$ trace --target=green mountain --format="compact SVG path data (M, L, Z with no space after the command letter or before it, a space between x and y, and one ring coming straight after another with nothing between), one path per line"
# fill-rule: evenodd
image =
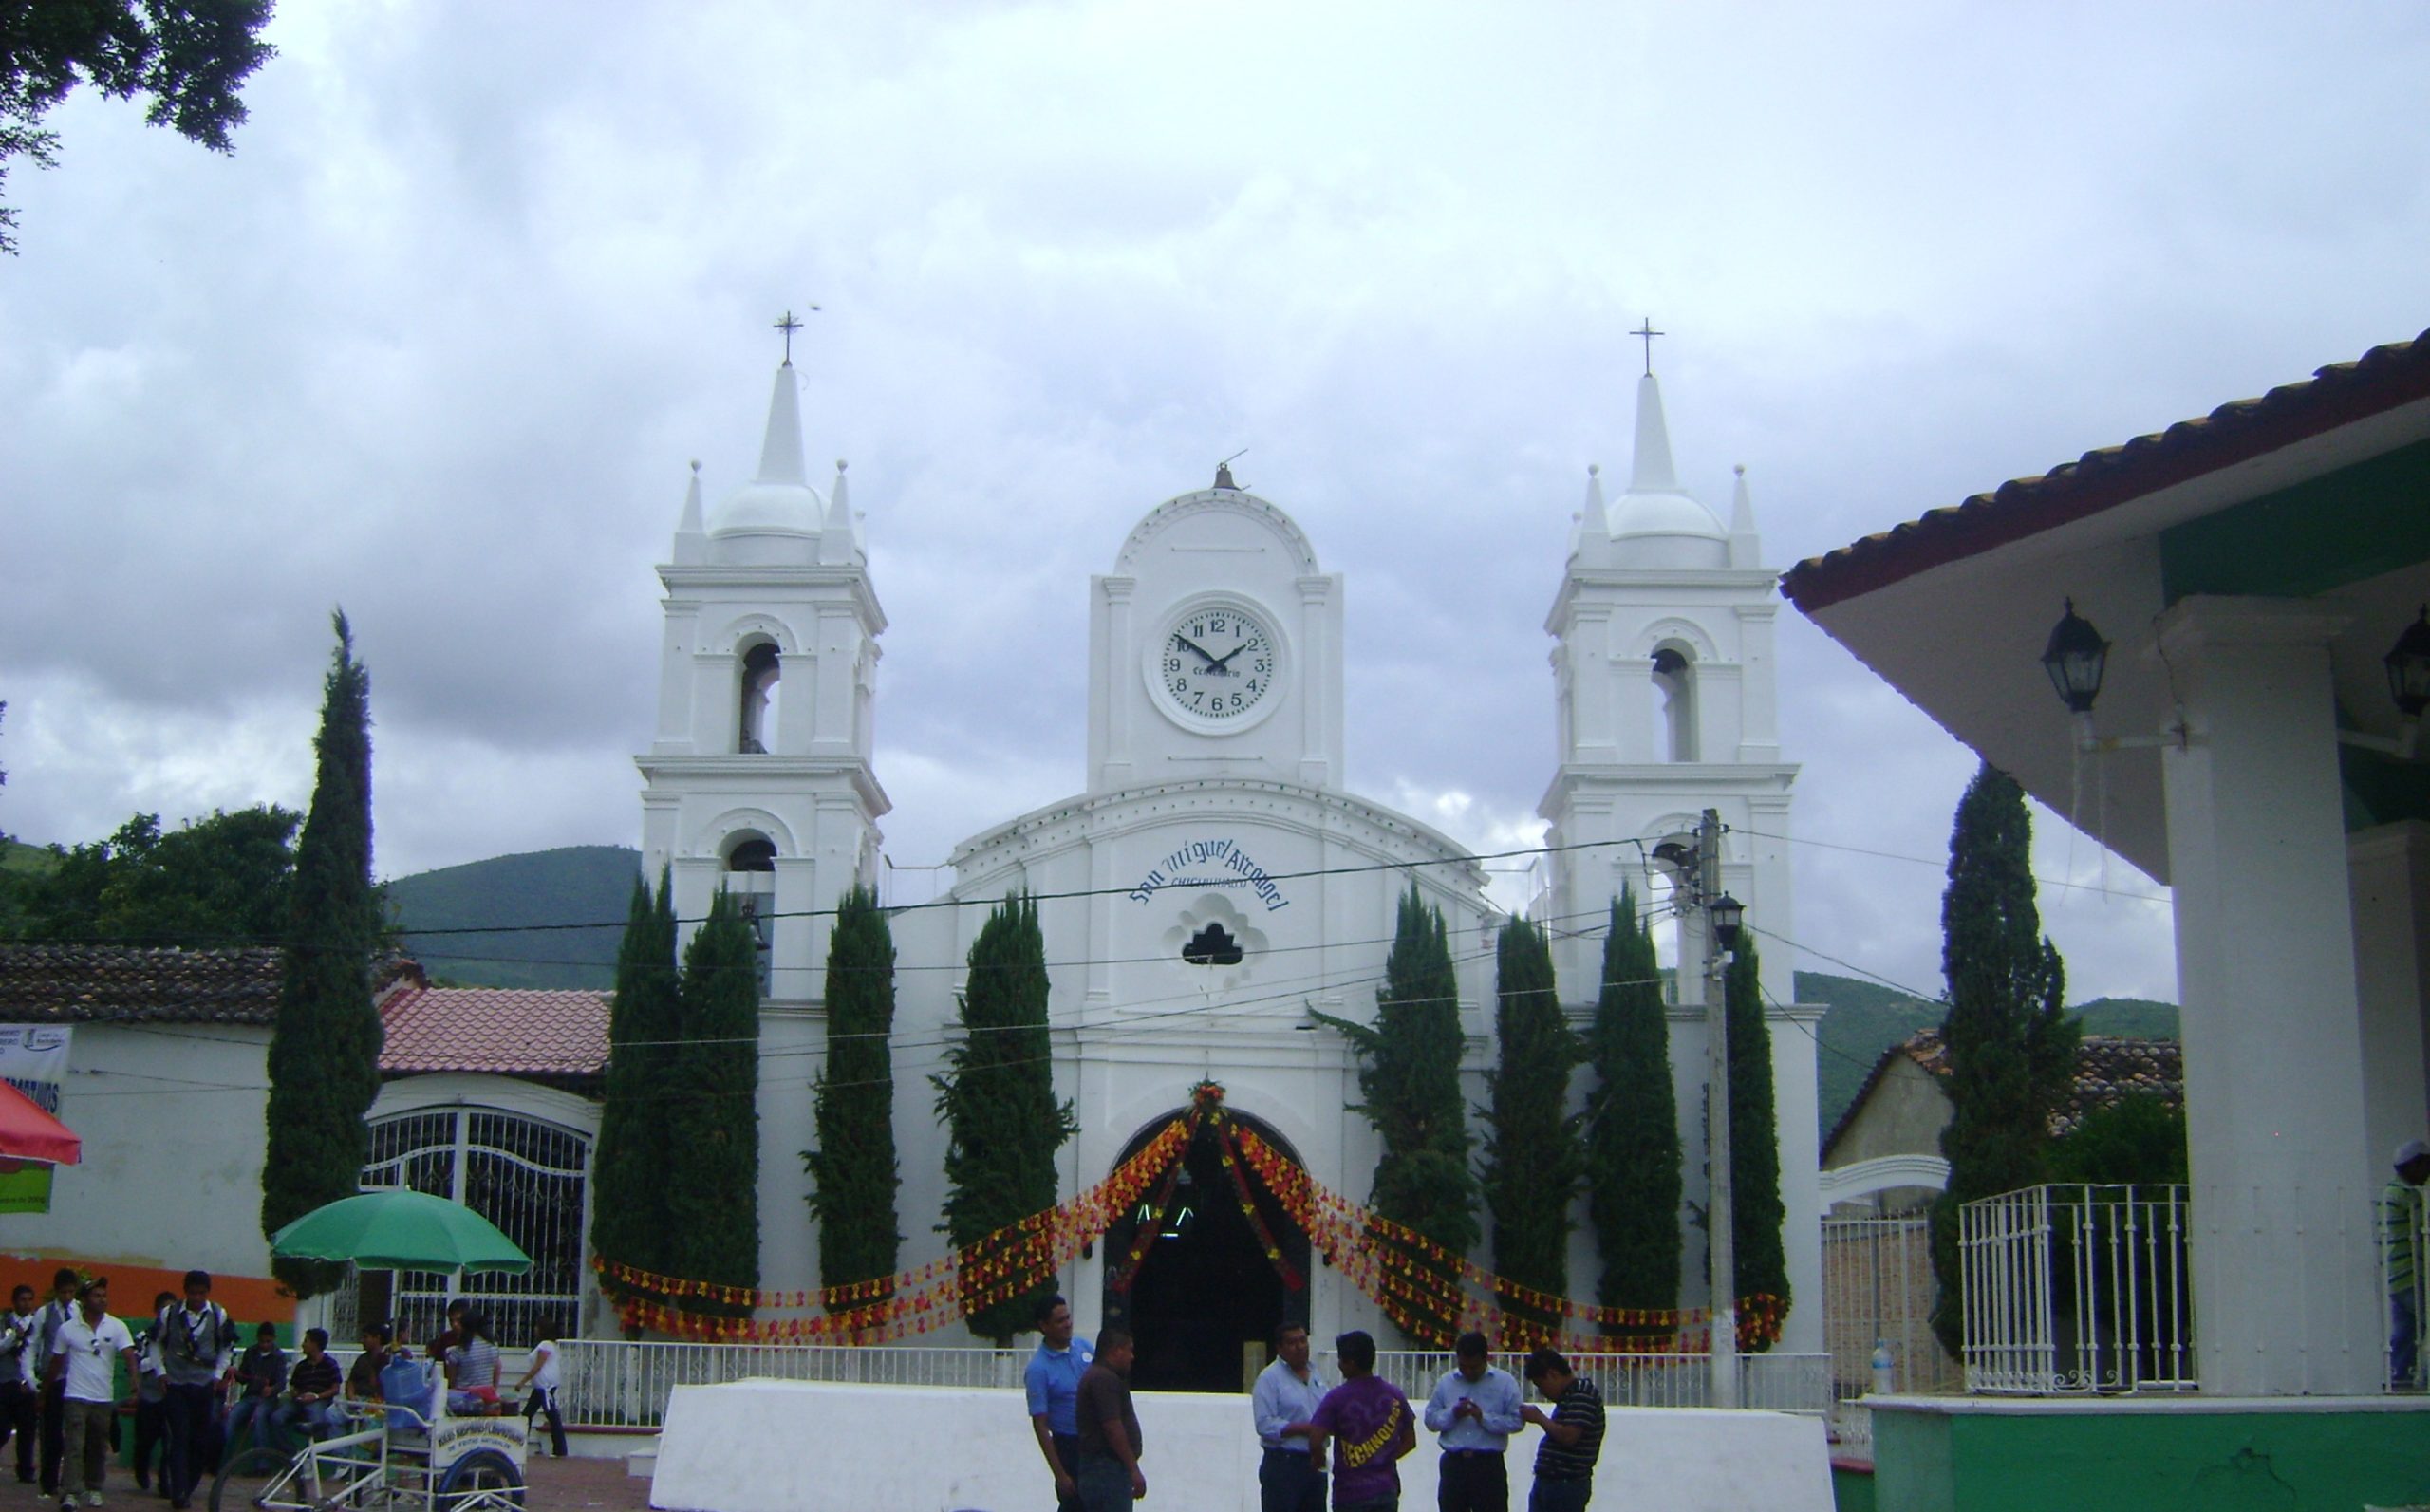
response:
M625 847L583 846L498 857L395 879L385 887L391 915L402 937L403 948L435 979L451 984L503 987L608 989L613 986L615 959L639 864L639 852Z
M1945 1015L1945 1006L1882 985L1836 975L1802 971L1794 974L1796 1000L1802 1004L1822 1004L1828 1007L1818 1027L1818 1110L1821 1133L1827 1137L1883 1053L1919 1029L1938 1027ZM2177 1005L2144 999L2102 998L2076 1006L2085 1033L2142 1037L2176 1038L2179 1031Z

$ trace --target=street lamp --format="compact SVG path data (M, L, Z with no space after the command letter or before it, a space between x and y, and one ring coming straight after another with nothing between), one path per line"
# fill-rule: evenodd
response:
M1708 914L1715 939L1725 952L1735 948L1742 925L1744 907L1734 897L1725 892L1707 904Z
M2071 597L2065 600L2064 617L2053 628L2041 660L2060 698L2074 715L2088 716L2101 691L2109 645L2089 622L2075 613Z

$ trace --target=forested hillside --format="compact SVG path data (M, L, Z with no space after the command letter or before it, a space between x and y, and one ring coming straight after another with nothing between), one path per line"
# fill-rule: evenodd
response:
M391 914L403 935L403 947L435 980L461 985L608 989L613 985L614 962L639 863L638 851L624 847L586 846L498 857L396 879L386 887Z

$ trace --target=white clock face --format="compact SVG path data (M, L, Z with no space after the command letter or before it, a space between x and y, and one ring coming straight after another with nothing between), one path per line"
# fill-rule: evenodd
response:
M1256 616L1233 605L1217 603L1192 608L1173 625L1156 652L1152 669L1155 685L1171 708L1187 717L1226 724L1243 719L1261 708L1277 681L1279 659L1274 637Z

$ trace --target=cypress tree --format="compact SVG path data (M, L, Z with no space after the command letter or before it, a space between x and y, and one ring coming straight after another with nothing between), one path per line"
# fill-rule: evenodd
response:
M1681 1250L1682 1155L1668 1036L1667 1009L1653 937L1639 919L1633 888L1626 887L1614 903L1603 952L1600 992L1590 1035L1590 1051L1597 1080L1588 1101L1587 1170L1589 1204L1602 1266L1597 1297L1602 1306L1669 1311L1678 1306Z
M957 1248L971 1244L1009 1223L1056 1205L1058 1185L1055 1152L1078 1130L1071 1104L1055 1101L1047 1019L1049 986L1036 901L1017 893L993 909L968 953L968 975L960 1004L961 1041L947 1050L947 1073L932 1077L938 1116L947 1127L945 1223L940 1226ZM1002 1300L968 1316L970 1331L1005 1347L1016 1333L1032 1325L1035 1302L1052 1290L1051 1279L1026 1295Z
M2022 791L2009 775L1985 762L1970 784L1955 812L1942 914L1949 1010L1941 1029L1951 1063L1947 1090L1953 1114L1940 1138L1951 1177L1932 1211L1932 1256L1939 1287L1931 1320L1936 1336L1953 1357L1961 1352L1963 1307L1959 1263L1959 1209L1970 1201L2036 1185L2047 1179L2048 1116L2070 1088L2079 1029L2064 1013L2065 971L2060 956L2040 929L2030 861L2030 820Z
M888 922L871 888L857 886L844 894L831 936L826 982L828 1057L815 1087L816 1149L803 1151L804 1164L815 1185L807 1200L819 1223L821 1282L830 1288L889 1277L896 1271L901 1236L897 1228L898 1167L893 1133L893 1083L889 1041L894 1011L894 949Z
M1584 1055L1559 1005L1548 943L1542 927L1521 917L1505 923L1497 940L1496 1068L1486 1074L1489 1096L1483 1188L1493 1221L1494 1271L1508 1281L1566 1297L1569 1210L1582 1172L1580 1118L1567 1112L1569 1073ZM1501 1348L1548 1340L1560 1331L1561 1316L1510 1298L1505 1299L1505 1314L1528 1337L1504 1336Z
M1361 1112L1378 1131L1383 1147L1372 1183L1370 1204L1377 1214L1412 1229L1454 1256L1467 1257L1478 1244L1477 1181L1468 1164L1469 1145L1458 1075L1463 1043L1455 980L1443 915L1423 900L1413 882L1399 903L1396 929L1373 1027L1318 1014L1318 1020L1343 1032L1360 1056ZM1438 1307L1411 1306L1396 1321L1412 1340L1434 1343L1457 1331L1460 1308L1455 1283L1446 1278ZM1441 1275L1440 1267L1419 1257L1428 1273Z
M620 944L610 1016L610 1051L594 1160L592 1249L605 1260L664 1274L673 1261L669 1207L673 1155L668 1123L677 1113L671 1097L681 1020L676 962L677 925L671 900L671 881L663 873L656 898L638 875Z
M679 994L681 1024L669 1111L668 1222L671 1271L683 1279L755 1289L758 1279L757 1147L758 988L756 935L736 896L720 889L685 950Z
M314 793L297 848L277 1017L267 1057L270 1085L260 1214L266 1236L318 1206L358 1192L370 1141L364 1116L378 1093L383 1030L371 996L371 969L382 924L371 878L370 755L367 672L353 657L349 625L341 611L332 617L337 644L326 681ZM343 1281L343 1264L281 1259L272 1261L275 1277L299 1297L327 1291Z
M1741 933L1724 980L1728 1036L1735 1297L1762 1296L1776 1298L1785 1312L1791 1299L1784 1240L1785 1207L1782 1195L1770 1039L1762 999L1757 949L1748 934Z

